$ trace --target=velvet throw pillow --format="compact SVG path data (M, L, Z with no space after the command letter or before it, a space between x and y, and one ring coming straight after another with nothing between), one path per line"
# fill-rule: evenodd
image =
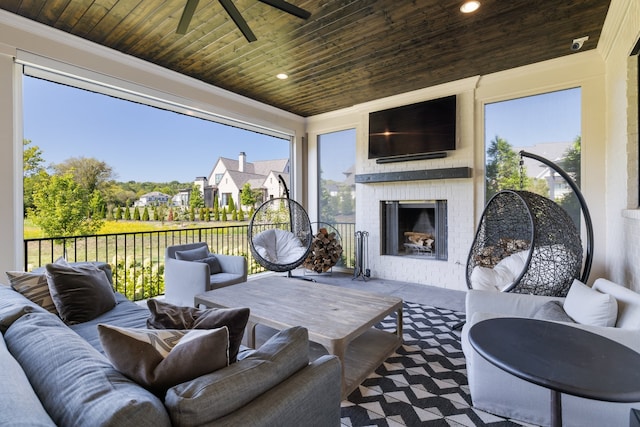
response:
M178 260L192 261L204 259L209 256L209 251L206 245L192 249L175 252L175 258Z
M233 363L236 361L246 325L251 311L247 308L211 309L201 310L191 307L181 307L155 299L149 299L147 303L150 313L147 323L148 328L165 329L213 329L223 327L227 327L229 331L229 362Z
M206 263L209 267L209 271L210 275L221 273L222 271L220 264L216 256L215 256L211 254L205 258L196 260L193 261L195 262Z
M45 265L47 282L52 299L60 317L66 324L74 324L81 323L91 320L115 307L116 303L115 295L110 283L104 271L95 267L86 265L80 266L63 265L54 263Z
M181 383L186 382L228 366L228 331L226 327L208 330L164 330L123 328L99 323L98 328L100 340L106 354L116 369L158 396L163 397L167 389Z

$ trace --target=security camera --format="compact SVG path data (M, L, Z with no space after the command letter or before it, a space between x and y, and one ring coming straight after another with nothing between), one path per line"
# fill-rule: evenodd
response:
M580 50L583 46L584 42L588 40L589 38L589 36L585 36L583 37L574 39L572 43L571 48L572 51L576 51Z

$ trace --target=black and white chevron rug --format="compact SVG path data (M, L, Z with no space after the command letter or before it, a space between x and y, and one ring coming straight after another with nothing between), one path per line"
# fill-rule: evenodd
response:
M465 359L461 349L460 330L452 330L452 326L464 319L464 314L452 311L405 302L403 306L403 345L342 402L341 421L343 426L515 426L522 425L471 407L471 400L467 383ZM395 316L390 316L377 326L383 329L395 331Z

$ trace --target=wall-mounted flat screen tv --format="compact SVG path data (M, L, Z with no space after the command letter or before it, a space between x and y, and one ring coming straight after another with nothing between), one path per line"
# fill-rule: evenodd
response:
M369 146L368 155L369 159L422 154L455 150L456 146L456 95L369 113Z

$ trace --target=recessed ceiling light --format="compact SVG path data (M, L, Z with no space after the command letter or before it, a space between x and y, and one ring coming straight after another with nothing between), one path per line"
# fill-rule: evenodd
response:
M281 80L284 80L288 78L289 76L285 73L280 73L276 75L277 78Z
M467 1L460 6L460 11L463 13L471 13L477 10L480 6L480 2L475 0L471 0L473 1Z

